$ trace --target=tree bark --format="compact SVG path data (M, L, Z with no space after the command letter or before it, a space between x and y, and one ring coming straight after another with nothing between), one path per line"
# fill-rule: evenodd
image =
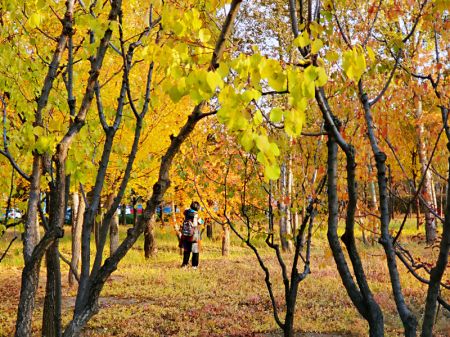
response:
M222 246L222 256L227 257L229 256L230 250L230 229L228 225L224 225L223 227Z
M427 245L432 243L437 239L436 224L436 220L434 214L429 209L429 207L436 209L436 205L433 196L433 179L430 170L427 170L428 163L428 159L425 140L425 128L422 119L423 113L421 97L417 99L416 114L416 119L417 121L416 128L419 159L423 181L421 192L422 200L427 204L424 208L425 220L425 232Z
M44 308L42 324L42 335L48 337L60 337L62 332L61 317L61 302L62 298L61 289L61 276L59 254L58 239L49 248L46 253L47 278L46 289L46 293L44 303Z
M72 198L72 217L71 221L72 225L71 231L72 235L72 248L71 267L69 270L69 276L68 280L71 287L75 281L75 276L72 271L78 271L79 263L81 259L81 238L83 219L85 210L85 206L84 198L80 196L78 192L74 192Z
M29 260L32 254L33 250L39 241L39 230L38 226L39 222L38 217L38 212L40 200L40 189L41 167L41 163L42 159L40 154L35 153L33 156L33 164L30 188L29 197L27 208L27 216L25 224L24 239L23 247L24 259L25 261Z
M213 239L213 230L212 221L208 219L206 221L206 230L207 238L211 240Z
M150 257L155 255L157 250L157 246L155 238L154 229L155 220L155 216L154 214L145 225L144 238L144 250L145 258L150 258Z
M115 212L110 222L110 256L116 251L119 244L119 218L117 212ZM107 209L108 210L113 206L114 198L114 194L110 193L108 197L106 210Z
M287 205L287 200L289 199L288 192L288 174L287 170L286 163L281 164L280 189L280 195L281 199L279 205L280 214L279 225L281 245L283 252L292 252L292 242L290 238L292 235L290 221L288 206Z
M389 210L389 200L386 162L387 156L379 147L374 132L375 129L371 112L371 108L367 94L363 90L361 80L358 84L361 103L364 109L366 123L368 130L368 135L375 158L377 171L377 178L379 194L379 202L381 230L381 237L380 242L384 248L389 272L392 289L397 309L404 327L406 337L412 337L416 336L417 322L416 318L407 305L403 294L398 270L396 260L396 256L393 245L393 240L389 232L390 217Z

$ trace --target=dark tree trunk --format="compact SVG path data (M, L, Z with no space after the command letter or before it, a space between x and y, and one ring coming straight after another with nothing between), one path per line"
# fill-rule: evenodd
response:
M17 314L15 337L24 337L31 336L32 330L31 326L32 322L33 313L35 305L35 295L38 287L39 279L40 261L37 263L27 265L27 263L22 273L22 279L20 297Z
M338 216L337 178L337 157L338 147L336 141L329 135L328 146L328 208L329 212L327 237L342 281L350 298L360 314L369 322L369 335L372 337L384 336L383 317L381 311L377 306L375 302L371 303L370 308L366 300L371 300L365 297L363 293L358 288L354 281L346 261L344 253L339 242L339 238L337 234ZM344 241L349 240L347 237Z
M38 222L38 210L40 199L40 188L41 166L41 162L42 158L39 154L35 153L33 156L33 165L30 188L29 197L27 208L27 216L25 224L25 229L23 238L24 242L23 247L24 253L24 257L25 261L31 257L33 250L39 241Z
M406 337L412 337L416 336L417 320L406 304L402 291L399 273L397 268L396 257L393 245L393 240L389 232L390 217L389 208L389 202L388 185L386 161L387 157L385 153L381 151L374 133L374 125L370 105L367 94L363 90L361 81L359 87L360 99L364 109L366 122L368 130L368 135L375 158L377 171L377 178L379 194L381 233L381 237L380 241L385 251L392 289L397 309L404 327Z
M208 239L212 240L213 238L213 228L212 223L211 221L207 221L206 230L207 235Z
M60 337L62 328L61 323L61 276L59 255L58 240L56 240L49 248L46 253L47 280L46 287L46 293L44 303L44 308L42 324L42 336L51 337Z
M35 305L35 296L38 286L41 261L33 261L31 258L34 250L38 242L35 230L36 224L38 217L38 210L40 195L41 156L35 153L33 157L33 166L27 210L27 218L25 224L23 251L25 264L25 267L22 273L22 282L21 291L16 324L16 336L24 337L31 336L31 330L32 318Z

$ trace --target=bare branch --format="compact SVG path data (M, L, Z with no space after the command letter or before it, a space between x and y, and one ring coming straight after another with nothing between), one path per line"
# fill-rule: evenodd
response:
M1 257L0 258L0 263L2 262L13 243L18 237L19 236L14 236L12 240L10 242L6 249L3 253Z

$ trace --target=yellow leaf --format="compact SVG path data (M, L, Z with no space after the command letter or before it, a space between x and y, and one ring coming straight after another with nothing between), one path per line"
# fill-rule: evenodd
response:
M366 47L369 58L373 63L375 60L375 54L372 48L368 46Z
M309 37L307 31L304 31L303 33L296 38L293 42L294 46L303 48L308 45L311 43L309 42L311 42Z
M199 32L199 38L201 42L205 43L209 41L211 37L210 31L202 27Z
M42 21L42 15L38 12L34 13L29 17L28 23L31 28L38 28L40 25Z
M311 51L313 54L317 54L319 50L323 47L323 43L322 40L318 39L315 39L312 44L311 47Z
M329 62L334 62L338 60L339 58L339 54L337 52L331 51L327 53L325 57Z

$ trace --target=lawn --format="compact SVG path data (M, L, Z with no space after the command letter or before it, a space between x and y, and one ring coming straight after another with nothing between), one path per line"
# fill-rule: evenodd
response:
M157 229L158 252L156 257L146 260L143 255L143 243L141 239L121 263L104 288L100 302L100 312L90 321L82 336L279 336L262 272L252 252L234 238L230 257L221 257L220 236L213 240L204 239L199 270L180 269L181 257L178 252L176 238L170 228ZM355 310L347 296L337 273L332 255L326 245L326 238L324 228L315 233L313 249L312 273L300 285L295 326L298 332L307 332L309 336L341 335L346 336L367 336L367 325ZM379 245L365 246L360 243L361 253L371 287L385 314L386 336L401 335L402 329L391 294L383 253ZM16 240L7 256L0 265L0 336L12 336L19 292L22 263L20 241ZM400 267L404 292L408 302L419 317L423 309L426 288ZM273 253L260 243L262 254L272 273L276 297L282 309L283 292L279 268ZM68 266L62 263L63 275L63 324L68 322L74 306L75 288L70 288L67 283ZM35 335L39 335L45 282L45 268L42 268L37 304L33 326ZM412 228L405 236L407 248L431 260L436 252L417 243L408 233L413 233ZM441 310L437 318L436 336L450 336L450 317L444 315ZM65 257L70 257L70 230L66 229L66 235L61 244L61 250ZM8 242L8 237L2 237L0 244L0 252L4 250ZM125 228L121 228L121 236L125 236ZM450 292L442 294L450 300Z

